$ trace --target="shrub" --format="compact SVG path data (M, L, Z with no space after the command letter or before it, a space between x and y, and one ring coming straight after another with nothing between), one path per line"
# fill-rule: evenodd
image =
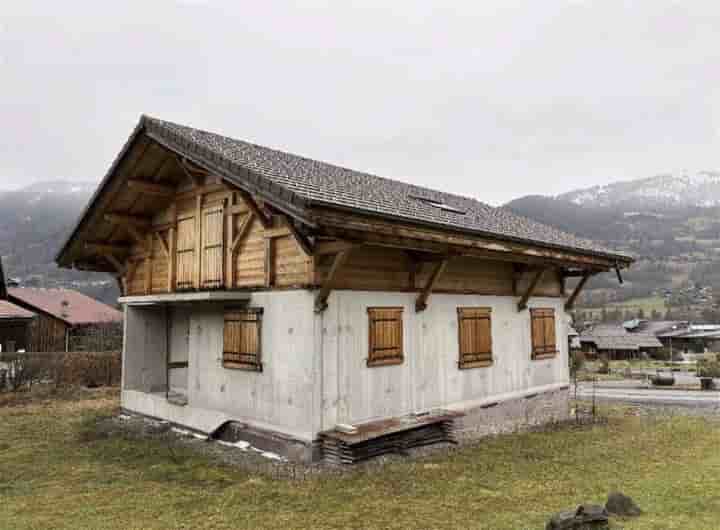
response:
M697 366L697 377L705 377L720 378L720 361L716 360L715 361L707 360L699 360Z
M584 368L586 360L585 355L582 351L571 351L569 359L570 363L570 371L571 375L576 374Z
M598 373L603 374L609 374L610 372L610 364L609 359L607 355L600 355L598 358L600 364L598 369Z

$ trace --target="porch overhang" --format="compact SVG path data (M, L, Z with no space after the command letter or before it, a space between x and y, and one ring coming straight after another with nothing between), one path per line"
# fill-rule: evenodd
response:
M240 302L246 302L250 300L251 293L242 291L201 291L199 292L185 292L167 293L151 295L125 296L118 299L118 303L129 306L142 306L161 305L191 303L217 303Z

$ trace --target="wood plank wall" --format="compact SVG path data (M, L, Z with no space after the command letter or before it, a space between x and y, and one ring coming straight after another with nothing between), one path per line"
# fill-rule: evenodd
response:
M217 179L209 179L203 186L198 187L191 182L183 183L171 205L154 216L151 230L147 238L134 244L127 262L125 279L128 295L154 294L193 289L246 288L264 288L270 278L269 288L309 287L313 278L313 258L306 255L289 230L283 230L285 220L274 216L272 226L266 230L237 192ZM243 227L247 218L249 222L231 260L229 252L235 237Z
M127 295L155 294L192 289L239 288L264 289L317 287L323 283L329 271L334 255L307 256L287 227L282 217L274 216L270 227L266 229L237 192L217 179L210 179L200 187L191 182L183 183L171 205L154 216L152 229L145 239L134 244L126 266ZM363 246L353 250L334 281L334 288L343 289L418 292L426 284L434 267L433 262L416 262L401 248ZM480 294L509 296L522 294L529 284L532 272L518 273L511 263L468 257L452 258L432 292ZM545 274L535 292L534 296L563 296L560 274L554 270ZM236 235L242 233L232 257L229 252Z

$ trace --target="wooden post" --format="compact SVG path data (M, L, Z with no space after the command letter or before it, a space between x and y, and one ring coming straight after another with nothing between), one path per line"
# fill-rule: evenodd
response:
M265 254L264 275L264 284L266 288L270 288L274 283L274 238L265 238L264 241Z
M153 241L153 237L152 233L148 233L146 240L147 250L145 261L145 294L151 294L152 290L152 257Z
M416 312L424 311L427 307L427 302L432 291L440 276L447 266L450 258L444 258L436 264L427 283L417 299L415 306Z
M523 296L518 304L518 311L522 311L527 308L527 303L529 299L532 295L535 289L539 283L546 269L541 269L537 271L530 284L526 292Z
M232 212L233 200L233 195L231 195L228 206L225 210L226 212L225 251L226 261L225 259L224 276L225 289L231 289L233 286L233 271L234 267L233 258L233 246L235 218Z
M195 259L194 282L195 289L199 290L201 285L202 248L202 196L200 193L196 198L195 229Z
M169 293L174 291L175 286L177 263L177 231L173 225L168 231L168 245L169 249L168 268L167 289Z

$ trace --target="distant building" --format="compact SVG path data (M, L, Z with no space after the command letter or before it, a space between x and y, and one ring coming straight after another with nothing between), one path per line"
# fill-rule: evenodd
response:
M598 355L606 355L610 360L639 358L643 354L654 355L661 349L663 345L654 334L646 332L628 330L624 325L614 324L599 324L583 332L579 338L581 345L582 351L591 356Z
M122 321L122 312L81 293L70 289L11 288L7 290L7 301L38 315L32 324L29 343L26 349L39 352L75 350L79 347L71 347L72 337L91 335L102 328L106 329L117 328L116 334L120 332L119 326ZM82 349L109 349L100 345L96 347Z

